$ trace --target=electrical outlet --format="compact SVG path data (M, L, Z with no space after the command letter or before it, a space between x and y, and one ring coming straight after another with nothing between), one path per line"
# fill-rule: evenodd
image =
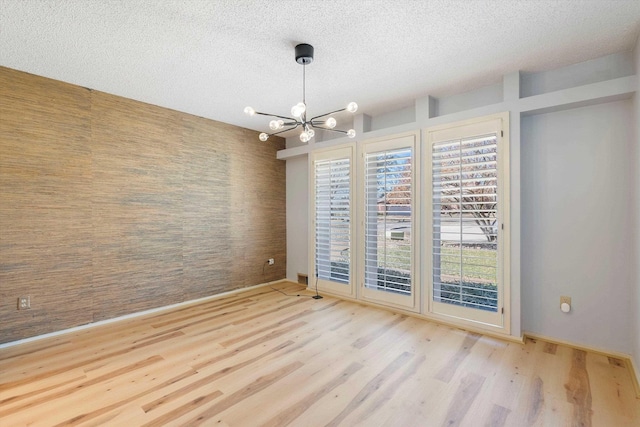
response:
M27 297L19 297L18 300L18 310L21 310L30 309L30 296L25 296Z
M273 265L275 264L275 260L273 258L269 258L271 259L268 259L268 265Z
M567 296L561 296L560 299L560 305L564 304L562 303L567 303L570 307L571 305L571 297Z

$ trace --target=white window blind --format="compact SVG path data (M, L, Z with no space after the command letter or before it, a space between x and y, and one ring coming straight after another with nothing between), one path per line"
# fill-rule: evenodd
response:
M350 173L351 162L349 158L318 160L314 162L315 174L315 265L317 278L347 284L350 282L351 206L350 182L351 178Z
M412 219L412 147L395 149L365 154L365 276L364 281L365 287L400 294L411 294L412 278L412 245L411 241Z
M497 222L498 204L498 165L497 134L491 134L471 138L439 142L432 144L433 258L433 300L439 302L494 312L498 311L498 226Z

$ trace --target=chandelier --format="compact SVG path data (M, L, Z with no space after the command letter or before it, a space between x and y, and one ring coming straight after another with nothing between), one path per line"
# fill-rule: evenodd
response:
M313 46L306 44L298 44L295 48L295 61L303 66L303 84L302 101L292 107L291 112L292 117L281 116L279 115L259 112L251 107L245 107L244 112L250 116L259 115L267 116L274 118L269 123L269 127L273 133L260 133L259 138L262 141L267 141L269 137L299 128L303 129L302 130L299 137L303 143L307 143L315 134L315 129L336 132L344 134L349 138L353 138L357 135L354 129L350 129L347 131L336 129L337 121L331 115L339 112L346 111L353 113L357 112L358 107L355 102L351 102L344 108L323 114L307 119L307 108L305 96L305 67L313 61L314 50Z

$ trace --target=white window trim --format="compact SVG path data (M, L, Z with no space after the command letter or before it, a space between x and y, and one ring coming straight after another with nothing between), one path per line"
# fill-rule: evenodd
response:
M358 144L357 165L358 172L356 186L357 198L356 211L359 234L356 242L358 295L360 299L384 305L414 312L420 312L421 306L421 294L420 243L421 239L420 214L420 198L421 190L420 167L421 163L419 137L419 131L362 141ZM364 223L365 219L365 157L367 153L406 147L412 147L412 195L413 199L411 224L412 248L412 294L408 296L394 295L380 291L365 289L364 283L365 271L365 236L366 228Z
M431 191L431 144L435 141L458 139L481 134L496 132L498 136L498 149L499 155L498 174L499 224L501 224L500 248L498 256L498 269L502 291L500 305L497 310L501 316L501 320L497 325L478 320L474 320L457 315L458 310L453 309L446 313L434 313L434 304L432 298L433 287L432 260L432 252L425 250L423 254L423 277L426 278L424 288L423 314L430 318L464 326L487 330L496 333L509 335L511 322L510 259L510 210L509 161L510 157L509 148L509 112L497 114L454 123L431 127L423 130L423 142L425 146L423 161L424 183L423 188ZM423 242L432 242L433 234L431 225L432 199L430 195L423 199L424 232L422 238Z
M354 248L356 241L356 222L354 219L355 183L356 179L355 144L351 143L334 147L318 150L312 152L309 157L309 169L310 173L309 186L309 216L310 220L309 235L309 261L310 273L308 283L309 288L315 289L317 284L318 291L324 291L343 296L350 297L355 297L356 293L355 288L355 274L356 270L355 261L357 258L354 254ZM341 284L317 278L315 273L316 269L315 253L316 241L315 218L316 209L315 202L316 198L315 187L315 162L321 160L338 159L341 158L350 158L350 240L349 263L349 276L350 280L349 284Z

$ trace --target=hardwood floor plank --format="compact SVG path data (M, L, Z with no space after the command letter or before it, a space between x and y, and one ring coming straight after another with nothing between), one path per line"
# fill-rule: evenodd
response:
M460 385L454 395L450 405L445 419L442 425L452 427L461 425L462 421L467 414L469 409L479 393L486 378L475 374L469 374L462 378Z
M317 390L312 393L305 396L293 405L281 412L275 417L263 424L263 427L282 427L290 424L310 407L323 397L348 380L350 376L362 369L363 365L359 363L352 363L340 373Z
M270 330L283 325L289 322L294 320L298 320L301 318L314 313L314 311L309 309L301 312L301 313L290 316L284 319L274 323L269 324L261 328L252 331L242 335L237 335L227 340L220 342L220 345L225 348L251 337Z
M515 398L505 400L505 406L512 410L508 418L508 423L525 426L545 426L552 422L562 425L570 424L570 420L573 412L572 405L567 402L565 394L549 393L549 390L564 390L564 386L571 364L571 349L559 345L555 354L548 352L546 342L538 340L526 340L525 351L520 353L521 357L518 361L518 369L514 378L520 388L511 390Z
M156 344L155 340L149 342L136 344L116 351L98 356L92 357L90 359L78 361L66 366L44 372L41 374L24 378L10 382L0 384L0 391L15 387L19 385L26 384L69 371L76 368L102 360L106 360L118 356L126 354L137 349Z
M494 404L491 411L489 418L485 424L486 427L500 427L505 426L506 420L508 416L511 411L508 409L499 405Z
M86 412L75 416L74 417L56 425L55 427L78 425L113 411L126 405L132 401L141 398L158 390L162 390L191 376L196 374L198 372L191 370L163 382L136 394L90 412Z
M537 375L533 380L531 387L531 397L529 400L530 404L529 409L527 413L527 425L530 426L535 425L542 410L544 402L544 385L542 379Z
M603 425L613 425L618 422L621 425L633 425L633 420L640 418L640 409L634 410L634 406L631 402L640 400L627 395L623 392L626 388L631 386L627 368L624 364L612 363L611 359L616 359L597 354L587 354L586 365L586 369L589 374L589 380L592 397L592 402L605 402L610 411L599 411L594 404L592 408L592 423L594 426ZM626 421L622 424L621 419ZM610 415L613 412L615 416Z
M612 357L607 357L608 361L611 365L624 368L625 367L625 363L621 359Z
M330 329L331 331L335 331L339 329L347 324L351 322L352 319L348 319L350 318L343 320L342 320L334 324Z
M156 344L164 341L174 339L174 338L183 336L186 334L183 332L178 330L176 331L166 332L159 334L155 334L152 336L146 337L139 340L134 341L134 344L141 344L143 343L148 345L152 344Z
M207 366L212 365L220 361L234 356L248 349L259 345L286 334L287 333L297 329L307 323L305 322L297 322L281 329L274 330L262 337L253 340L245 344L225 353L203 362L201 362L193 366L195 370L200 370Z
M545 343L544 346L544 352L550 354L556 354L557 348L557 344L553 343Z
M223 393L217 390L198 397L188 402L169 412L168 412L148 423L144 424L144 426L164 426L168 423L188 413L198 409L221 396Z
M252 316L246 316L234 322L234 325L237 325L248 322L255 319L260 318L279 311L305 302L303 299L297 299L292 302L280 306L274 309L263 311L259 313Z
M159 323L152 325L155 328L162 328L169 325L175 326L173 330L177 330L185 328L191 326L200 324L209 321L223 317L232 315L242 311L247 310L247 307L236 307L232 309L228 309L220 313L218 310L211 310L217 314L209 316L204 316L205 313L198 313L188 316L184 316L180 319L176 320L172 319L165 322ZM186 320L197 319L190 322L180 323Z
M71 426L210 425L239 427L261 425L324 426L498 426L640 426L640 407L626 363L619 359L530 338L522 345L327 296L320 300L284 295L267 287L248 291L7 348L0 349L0 426ZM277 288L294 295L310 292L295 284L283 284Z
M293 344L293 341L289 340L268 351L243 362L232 365L219 370L212 374L203 377L194 382L189 383L185 386L147 404L142 405L142 409L147 413L160 406L201 387L206 386L213 383L220 378L267 357Z
M53 400L59 397L63 397L82 389L108 380L116 377L125 375L137 370L159 362L163 360L160 356L153 356L143 360L139 361L101 376L88 380L82 382L71 387L68 387L55 393L43 396L38 399L23 403L23 404L0 410L0 419L8 415L41 403Z
M326 425L331 427L338 426L340 422L361 405L370 397L383 386L386 381L399 369L407 363L414 355L408 352L404 352L388 365L377 375L370 381L366 385L347 405L337 416Z
M32 353L32 351L29 347L29 345L34 343L28 343L23 346L16 347L16 349L20 349L19 351L11 352L11 348L7 349L7 353L0 362L0 366L4 363L11 361L11 359L20 358L28 355ZM38 346L39 351L43 351L67 345L71 342L68 341L62 341L58 342L51 342L50 344L43 346Z
M346 301L338 300L334 300L336 301L328 302L323 306L319 308L316 308L315 311L322 311L330 309L338 305L339 304L343 303Z
M407 317L403 315L396 315L397 317L391 321L377 329L373 331L365 336L359 338L351 345L356 348L361 349L368 345L376 339L392 328L396 325L404 321Z
M187 425L194 425L199 424L213 417L219 413L232 406L257 393L303 366L304 364L298 361L285 366L267 375L262 376L240 390L230 395L211 407L201 413L187 422ZM163 425L152 422L147 426Z
M592 411L592 399L588 373L586 369L586 352L582 350L574 349L571 367L568 378L567 383L565 384L567 399L574 407L573 417L575 426L588 427L592 425L591 421Z
M86 374L81 376L77 376L63 381L50 386L33 389L30 391L23 394L16 395L0 400L0 405L4 406L18 401L24 399L30 398L36 395L47 392L60 387L76 382L86 379Z
M453 377L460 365L469 354L470 354L471 350L481 336L478 334L469 332L466 335L460 347L456 353L438 373L436 378L446 383L448 383Z
M400 386L404 384L415 375L419 367L426 361L426 355L422 355L413 359L402 373L393 381L385 387L383 387L373 401L369 404L367 408L362 411L362 415L356 420L356 424L362 424L371 417L376 415L378 411L384 407L389 401L391 401Z

